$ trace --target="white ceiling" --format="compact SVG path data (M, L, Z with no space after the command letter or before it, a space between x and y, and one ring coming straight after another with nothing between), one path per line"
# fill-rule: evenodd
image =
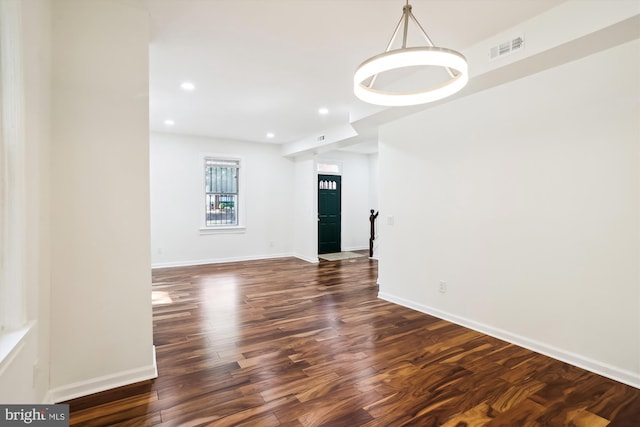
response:
M150 130L260 142L285 143L296 141L327 129L349 123L349 113L359 102L352 93L353 72L362 61L383 51L402 13L403 0L148 0L151 23L150 69ZM461 50L558 5L565 0L412 0L413 13L437 46ZM197 87L191 92L181 90L180 83L190 81ZM320 107L329 108L329 114L323 117L317 113ZM163 123L171 118L176 124L170 127ZM267 139L266 132L274 132L275 138Z

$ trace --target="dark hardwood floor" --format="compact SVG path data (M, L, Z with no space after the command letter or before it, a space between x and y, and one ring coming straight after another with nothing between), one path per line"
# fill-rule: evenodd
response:
M294 258L155 270L153 274L155 306L153 316L159 378L70 401L71 425L166 426L389 426L586 426L640 426L640 390L619 383L451 323L377 299L377 262L366 257L340 261L322 261L317 266Z

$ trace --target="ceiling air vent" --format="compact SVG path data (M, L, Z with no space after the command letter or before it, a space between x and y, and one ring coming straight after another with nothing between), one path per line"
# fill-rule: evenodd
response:
M514 37L490 48L489 52L489 56L491 60L516 52L520 50L524 47L524 38L521 34L520 36Z

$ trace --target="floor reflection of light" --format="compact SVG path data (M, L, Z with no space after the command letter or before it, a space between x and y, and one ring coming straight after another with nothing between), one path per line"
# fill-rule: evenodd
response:
M152 291L152 305L169 304L170 304L174 301L170 297L168 292L160 291Z
M221 310L225 311L229 310L236 311L236 304L238 288L238 279L236 275L218 275L205 278L201 282L202 286L200 289L201 301L209 310Z
M238 287L240 284L240 278L235 274L217 274L202 279L200 290L200 301L209 319L212 336L215 339L238 335L240 326L239 324L242 320L239 318L238 307Z

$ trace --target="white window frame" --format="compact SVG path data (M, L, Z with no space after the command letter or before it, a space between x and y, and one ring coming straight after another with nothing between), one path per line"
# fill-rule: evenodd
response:
M244 160L241 156L220 154L202 154L202 161L201 178L202 198L201 213L202 221L200 231L200 235L217 234L232 234L243 233L247 230L244 221L245 215L244 215L246 207L244 201L245 188L243 166L244 168ZM205 176L208 160L227 162L237 162L237 173L238 187L236 213L237 225L207 225L206 220L207 204L206 197L207 193Z
M25 147L24 74L22 51L22 35L21 5L19 1L0 1L0 130L0 210L0 369L21 344L31 326L27 321L25 278L25 247L26 225L24 220L26 211L25 178L24 172L26 163Z
M324 175L332 175L341 176L343 169L343 163L339 161L330 160L326 159L316 159L316 173Z

